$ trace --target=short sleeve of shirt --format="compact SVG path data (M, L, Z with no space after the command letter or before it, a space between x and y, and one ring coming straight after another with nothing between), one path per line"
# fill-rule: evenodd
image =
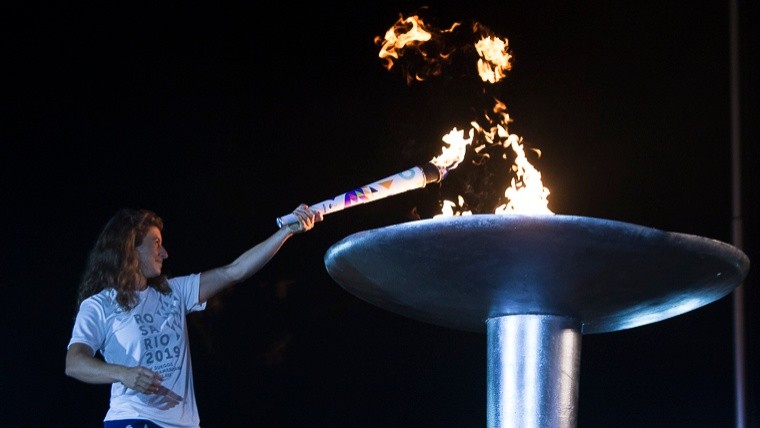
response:
M106 334L105 330L106 326L106 309L102 304L103 300L99 294L83 301L80 306L73 329L71 338L68 345L69 349L73 343L81 343L87 345L92 349L93 353L101 348L106 338Z
M206 302L199 302L200 273L190 275L172 278L169 281L169 285L184 304L185 313L188 313L205 310L206 306Z

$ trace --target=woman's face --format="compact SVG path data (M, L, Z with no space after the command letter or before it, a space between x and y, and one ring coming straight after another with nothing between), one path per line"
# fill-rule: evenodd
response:
M162 238L160 230L156 227L152 225L149 229L141 244L137 248L138 255L140 262L140 269L145 278L152 278L161 274L162 264L164 259L168 258L168 254L162 243Z

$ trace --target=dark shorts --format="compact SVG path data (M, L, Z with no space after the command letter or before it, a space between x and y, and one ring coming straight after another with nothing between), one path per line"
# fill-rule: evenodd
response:
M122 420L116 420L104 421L104 428L162 428L158 425L150 421L142 419L126 419Z

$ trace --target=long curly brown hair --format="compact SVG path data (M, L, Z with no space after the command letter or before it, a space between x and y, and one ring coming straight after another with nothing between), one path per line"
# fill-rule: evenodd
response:
M153 212L148 210L121 209L109 220L101 232L89 254L85 270L78 291L76 306L77 310L83 300L107 288L114 288L117 292L116 301L123 310L129 311L138 303L137 292L137 283L140 272L139 260L136 249L142 242L151 226L156 226L159 230L163 230L163 220ZM162 274L156 277L148 279L148 286L152 287L164 294L171 294L166 275Z

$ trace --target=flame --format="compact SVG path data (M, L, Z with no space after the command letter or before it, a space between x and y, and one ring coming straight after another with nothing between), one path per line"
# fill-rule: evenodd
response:
M500 144L505 148L511 148L515 155L515 160L510 170L516 175L511 180L510 186L506 188L504 195L509 202L498 206L495 210L495 214L554 214L548 208L548 201L549 189L543 186L540 173L527 159L522 142L522 138L508 131L508 125L512 120L507 112L506 105L496 98L492 111L496 118L493 122L489 119L492 125L491 129L487 131L481 128L482 135L489 144ZM479 74L483 81L487 81L493 83L506 76L506 71L511 69L510 61L512 57L508 50L508 40L492 37L485 37L476 44L476 49L481 58L478 62ZM540 157L540 150L534 150Z
M492 127L488 130L481 128L474 121L473 125L484 138L487 146L498 144L513 151L515 155L515 159L511 169L515 176L511 181L510 186L505 189L504 196L510 201L495 208L495 214L553 214L548 207L548 196L551 192L542 183L541 174L528 160L522 142L522 138L509 132L507 124L512 121L506 110L506 105L497 99L492 110L498 119L491 121ZM533 149L540 157L540 150ZM506 154L502 155L506 158Z
M478 73L483 81L495 83L506 77L506 73L511 69L511 55L508 50L508 39L501 39L497 37L489 36L481 39L475 45L476 51L480 57L477 62Z
M487 126L482 126L476 121L471 122L471 128L466 139L463 130L454 129L442 139L447 145L442 150L442 154L430 161L436 166L450 171L454 169L464 160L467 148L476 140L480 144L473 148L476 158L472 163L477 166L484 164L492 155L488 152L497 149L504 152L502 158L507 160L507 149L515 153L515 160L509 171L513 177L503 194L508 201L495 209L495 214L554 214L548 208L549 189L543 186L540 173L527 159L522 138L509 132L508 125L512 121L503 102L496 99L490 113L485 115ZM417 15L406 18L401 16L386 33L384 38L376 37L375 42L381 46L379 57L384 60L386 69L390 71L403 56L407 83L423 80L427 75L441 75L443 65L452 60L455 49L446 46L444 37L461 25L457 22L448 30L441 31L424 23ZM470 42L463 51L472 52L473 45L478 57L476 64L477 73L483 82L497 83L505 79L512 66L512 55L509 50L508 39L495 36L483 25L476 23L472 26L472 33L482 37L474 44ZM434 217L473 214L468 210L464 210L465 202L461 194L456 202L442 200L442 213ZM404 57L406 49L417 54ZM532 149L536 153L540 156L540 150Z
M464 160L466 153L466 147L472 144L474 137L475 129L470 129L468 134L469 138L464 138L464 130L459 130L455 127L441 139L449 146L443 146L441 155L434 158L429 162L436 166L445 168L447 173L455 168ZM462 215L471 215L472 211L462 211L460 210L454 211L454 207L460 207L464 205L464 200L460 195L458 198L459 204L446 200L442 201L442 213L434 216L435 217Z
M379 57L383 60L385 68L389 71L400 61L405 54L410 53L406 57L406 64L403 71L407 84L417 81L424 81L427 77L441 75L444 66L451 61L452 50L446 47L444 36L454 31L460 24L455 22L448 30L440 30L424 22L422 18L416 15L404 18L401 14L399 18L386 32L384 37L376 36L374 40L380 47Z
M469 134L469 138L464 138L464 130L459 130L455 127L448 133L441 140L449 146L443 146L441 155L434 158L429 162L436 166L446 168L447 172L454 169L464 160L466 153L466 147L472 143L474 136L474 129L470 129Z
M394 64L393 58L398 59L406 47L417 47L423 43L429 41L432 37L432 33L426 29L424 22L418 16L412 16L405 19L401 15L396 23L386 32L384 40L376 37L375 42L381 44L381 49L378 56L385 61L385 66L387 70L391 70Z
M447 217L463 215L472 215L472 211L468 210L462 211L457 210L455 213L454 208L457 207L462 207L464 204L464 198L460 195L458 195L458 203L455 203L449 200L443 200L442 205L442 213L434 216L434 218L443 217Z
M540 172L527 160L521 138L512 133L505 142L517 154L512 169L517 178L512 178L510 187L505 190L505 197L510 201L496 208L495 214L554 214L548 208L548 201L549 189L543 186Z

